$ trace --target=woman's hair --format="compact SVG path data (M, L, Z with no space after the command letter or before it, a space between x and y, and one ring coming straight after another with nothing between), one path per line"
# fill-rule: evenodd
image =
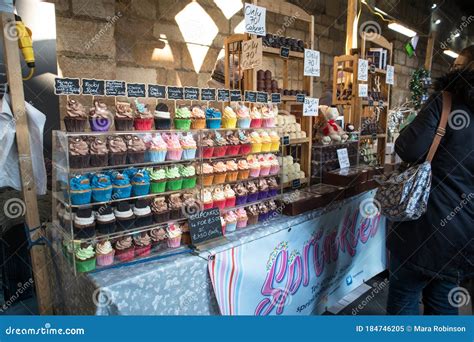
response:
M459 55L465 58L465 62L463 66L466 69L474 69L474 45L470 45L462 50Z

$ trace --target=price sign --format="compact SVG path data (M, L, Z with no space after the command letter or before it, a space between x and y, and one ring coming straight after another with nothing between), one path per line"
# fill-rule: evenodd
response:
M72 78L55 78L55 84L54 91L56 95L77 95L81 94L80 79Z
M201 100L204 101L215 101L216 99L216 89L214 88L203 88L205 89L201 89Z
M200 211L194 215L189 218L189 224L191 239L194 245L218 238L222 237L223 235L219 208L213 208Z
M245 101L248 102L254 103L257 102L257 93L253 91L245 91Z
M386 84L394 85L394 66L388 65L387 64L386 71Z
M304 103L305 95L306 94L297 94L296 97L296 102L300 103Z
M268 103L268 93L264 92L257 92L257 102L262 103Z
M282 139L282 145L286 146L290 144L290 137L288 136L283 136Z
M365 84L359 83L358 88L358 96L361 97L368 97L368 84Z
M290 48L285 46L282 46L280 49L280 56L283 58L289 58L290 52Z
M367 81L368 79L368 61L364 59L359 59L358 62L358 80L361 81Z
M131 83L127 83L127 96L130 97L146 97L146 88L145 84Z
M274 103L281 103L281 94L279 93L272 93L271 96L271 102Z
M320 75L320 52L315 50L308 49L304 49L304 75L307 76L314 76L319 77Z
M181 87L172 87L168 86L167 89L167 93L168 99L173 100L180 100L184 99L184 89Z
M89 79L82 79L82 95L103 96L105 93L105 83L103 80Z
M108 96L126 96L126 83L125 81L111 80L106 80L105 83L105 95Z
M199 100L199 88L193 87L184 87L184 99L189 100Z
M148 97L151 97L161 99L165 99L166 97L166 86L160 85L155 85L149 84L148 87Z
M230 101L230 91L227 89L218 89L217 92L217 101L225 102Z
M343 148L337 150L338 159L340 168L342 169L350 167L350 160L349 162L348 152L347 148Z
M303 116L318 116L319 100L320 99L316 98L305 97L303 105Z
M242 101L242 95L240 90L230 90L230 101Z
M257 39L253 39L246 41L242 41L242 45L241 68L244 70L258 68L262 65L263 54L262 53L262 39L261 38Z
M301 187L301 181L300 179L296 179L292 181L292 189L297 189Z
M266 19L266 8L257 6L250 4L246 3L244 8L245 24L245 32L262 36L266 36L266 25L265 27Z

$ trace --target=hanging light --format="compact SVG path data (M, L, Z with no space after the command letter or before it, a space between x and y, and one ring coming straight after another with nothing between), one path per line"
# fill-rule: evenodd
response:
M431 7L431 9L436 9L437 8L437 4L435 3L433 3Z
M407 27L395 22L393 22L389 24L388 23L388 27L393 30L402 34L409 37L414 37L416 34L416 32L412 30Z
M434 23L436 25L440 24L441 23L441 19L437 19Z
M459 55L459 54L451 50L444 50L443 53L453 58L457 58Z

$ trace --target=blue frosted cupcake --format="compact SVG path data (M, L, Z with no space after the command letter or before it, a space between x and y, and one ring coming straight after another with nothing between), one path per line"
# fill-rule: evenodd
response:
M142 170L138 172L131 178L132 192L133 196L143 196L149 194L150 190L150 178L147 170Z
M127 174L123 174L118 172L114 172L111 174L112 188L112 197L115 199L122 199L126 198L131 197L132 185L130 184L130 180Z
M183 150L182 157L183 160L188 160L197 158L196 157L197 145L195 140L192 134L184 134L186 135L181 135L179 138L181 146Z
M104 202L109 201L112 197L112 184L109 176L105 174L96 174L92 176L91 184L92 190L92 202Z
M214 108L207 108L205 112L206 118L206 127L209 129L217 129L221 128L222 115L220 111Z
M154 134L146 143L147 146L146 159L149 162L161 162L165 161L167 153L167 145L160 134Z
M87 204L91 202L91 197L92 193L89 178L83 175L79 175L70 179L70 190L71 204L76 205L80 205Z

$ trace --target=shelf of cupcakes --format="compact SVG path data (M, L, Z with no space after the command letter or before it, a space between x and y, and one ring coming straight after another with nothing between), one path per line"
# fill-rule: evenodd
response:
M223 231L224 235L234 232L239 229L265 222L274 218L280 215L277 204L273 199L263 201L234 208L234 209L225 211L221 217Z

